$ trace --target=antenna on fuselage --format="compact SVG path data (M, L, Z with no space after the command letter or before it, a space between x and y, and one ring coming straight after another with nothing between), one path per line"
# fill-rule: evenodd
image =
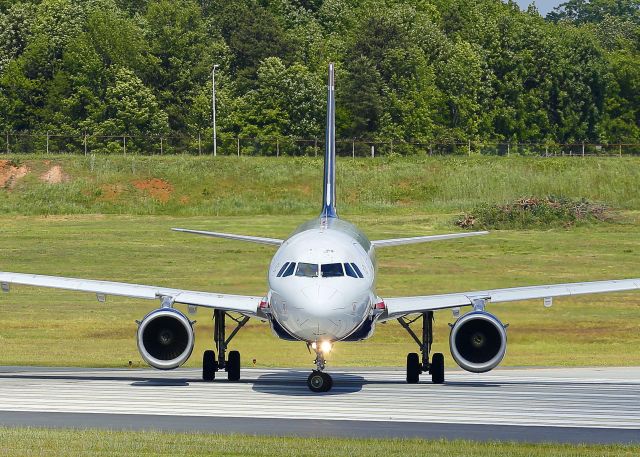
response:
M328 81L327 112L325 146L324 169L323 194L323 206L320 217L337 218L336 204L335 173L336 164L335 145L335 95L334 72L334 64L330 62L328 72Z

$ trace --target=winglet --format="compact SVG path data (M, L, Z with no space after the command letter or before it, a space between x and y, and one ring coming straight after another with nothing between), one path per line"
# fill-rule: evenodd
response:
M335 95L334 72L334 64L330 62L328 73L328 85L326 131L325 144L324 171L323 192L323 208L320 216L323 217L337 218L336 203L335 174L336 169L335 138Z

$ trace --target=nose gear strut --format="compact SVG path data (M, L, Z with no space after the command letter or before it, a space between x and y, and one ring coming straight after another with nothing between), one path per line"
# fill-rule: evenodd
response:
M324 354L318 344L316 342L314 350L316 354L314 362L316 369L312 371L307 380L307 385L312 392L328 392L332 387L333 381L331 376L323 371L326 363ZM307 346L311 347L313 346L309 345Z

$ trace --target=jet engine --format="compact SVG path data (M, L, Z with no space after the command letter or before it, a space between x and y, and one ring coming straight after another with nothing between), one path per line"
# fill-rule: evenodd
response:
M154 368L166 370L177 368L187 361L191 354L194 346L194 333L192 322L178 310L170 308L162 308L153 311L146 315L139 323L137 334L137 343L139 351L143 359Z
M505 357L507 341L506 328L498 318L491 314L484 311L475 311L466 314L459 318L451 327L450 340L450 349L453 357L460 367L471 372L481 373L489 371L496 367Z

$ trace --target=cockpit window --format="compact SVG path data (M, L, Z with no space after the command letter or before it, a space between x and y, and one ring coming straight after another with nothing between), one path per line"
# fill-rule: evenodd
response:
M286 269L282 274L282 277L286 277L291 276L294 272L294 271L296 264L295 262L290 262L289 264L288 262L288 267Z
M358 276L356 272L350 263L345 263L344 266L346 275L350 277L357 278L358 278Z
M322 277L340 277L344 276L343 268L341 263L333 263L329 264L322 264L321 269Z
M298 265L295 275L301 277L318 277L318 264L304 263L300 262Z
M352 266L359 278L364 278L364 277L361 271L358 266L354 263L350 263L351 267Z
M286 262L279 271L277 275L277 277L281 277L284 272L287 268L289 266L290 262Z

